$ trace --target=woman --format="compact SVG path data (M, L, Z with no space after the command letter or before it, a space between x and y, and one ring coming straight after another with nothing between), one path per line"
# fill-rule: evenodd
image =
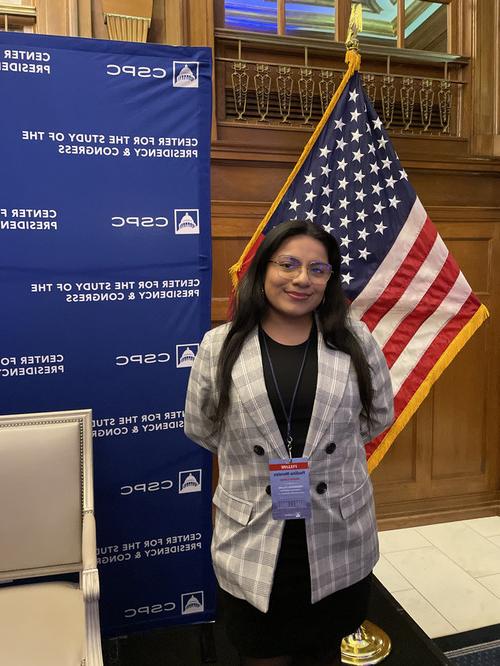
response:
M232 321L207 333L200 346L189 381L185 413L186 436L218 455L219 479L213 500L217 508L212 545L212 558L226 614L228 635L242 656L244 666L284 666L290 664L340 665L340 643L343 636L354 631L366 617L370 575L379 555L371 482L368 476L363 444L390 425L393 415L393 395L386 360L364 324L349 321L347 303L341 288L339 249L333 237L313 222L290 221L280 224L267 234L238 288Z

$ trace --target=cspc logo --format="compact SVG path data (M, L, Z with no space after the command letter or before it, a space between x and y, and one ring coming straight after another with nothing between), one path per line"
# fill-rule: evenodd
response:
M195 591L197 592L192 592L181 595L181 612L183 615L196 613L200 613L204 611L204 591Z
M173 61L173 87L194 88L198 88L199 76L199 62L195 61Z
M199 348L199 344L195 343L188 344L176 345L176 368L189 368L193 366L195 358Z
M184 494L196 492L201 492L202 488L202 469L194 469L192 470L187 470L179 472L179 488L178 490L179 494Z
M113 216L111 219L111 226L115 228L135 227L136 228L163 228L168 226L168 218L161 216L157 217L147 216Z
M120 487L120 495L127 496L134 494L142 494L155 493L163 491L168 491L174 488L174 484L172 480L168 479L164 479L125 485ZM184 494L196 492L201 492L202 488L202 469L194 469L192 470L180 471L178 475L178 494Z
M115 356L115 365L120 366L153 364L158 363L168 363L170 360L170 355L166 352L161 352L157 353L136 354Z
M150 605L145 605L134 608L129 608L124 610L123 614L126 619L145 618L162 614L171 613L176 611L176 603L172 601L163 601L165 602L154 603ZM195 591L190 593L181 594L181 611L182 615L194 614L204 612L204 591Z
M152 615L163 613L169 613L176 610L176 606L175 602L167 602L157 603L124 610L124 617L127 619L132 619L138 617L146 618Z
M192 234L200 234L199 219L199 209L174 209L175 227L175 234L183 235Z
M125 496L135 493L149 493L173 489L173 482L168 479L164 479L166 480L135 483L132 485L125 485L120 487L120 495Z
M124 75L133 77L163 79L167 77L167 73L166 69L159 67L128 65L122 65L111 63L106 66L106 72L108 76L117 76Z

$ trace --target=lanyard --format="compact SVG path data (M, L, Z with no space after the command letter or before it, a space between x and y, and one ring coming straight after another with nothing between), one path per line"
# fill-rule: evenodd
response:
M269 351L265 331L263 336L264 346L271 371L273 381L287 425L286 434L286 445L289 455L291 461L292 457L292 448L293 438L291 434L291 424L295 399L302 376L310 341L311 336L308 338L294 390L290 406L289 412L286 411L281 392L280 392L273 365Z

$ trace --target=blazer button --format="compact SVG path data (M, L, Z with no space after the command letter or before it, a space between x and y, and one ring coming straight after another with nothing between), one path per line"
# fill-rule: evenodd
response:
M326 492L327 488L327 484L325 482L321 482L317 484L316 489L317 493L319 494L323 494Z
M331 442L326 446L325 450L327 454L331 454L336 450L336 446L335 442Z
M271 486L269 485L267 485L265 491L268 495L271 495Z
M258 445L254 445L253 449L256 455L262 456L264 454L264 450L262 446Z

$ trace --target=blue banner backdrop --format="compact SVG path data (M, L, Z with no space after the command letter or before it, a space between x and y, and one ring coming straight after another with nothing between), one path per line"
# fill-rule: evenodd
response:
M109 636L162 625L206 621L214 616L214 582L210 559L210 458L183 435L183 408L188 375L201 337L210 324L211 261L210 250L210 190L211 50L204 48L187 48L20 34L0 32L0 337L0 412L15 413L92 407L94 418L94 472L103 633Z

